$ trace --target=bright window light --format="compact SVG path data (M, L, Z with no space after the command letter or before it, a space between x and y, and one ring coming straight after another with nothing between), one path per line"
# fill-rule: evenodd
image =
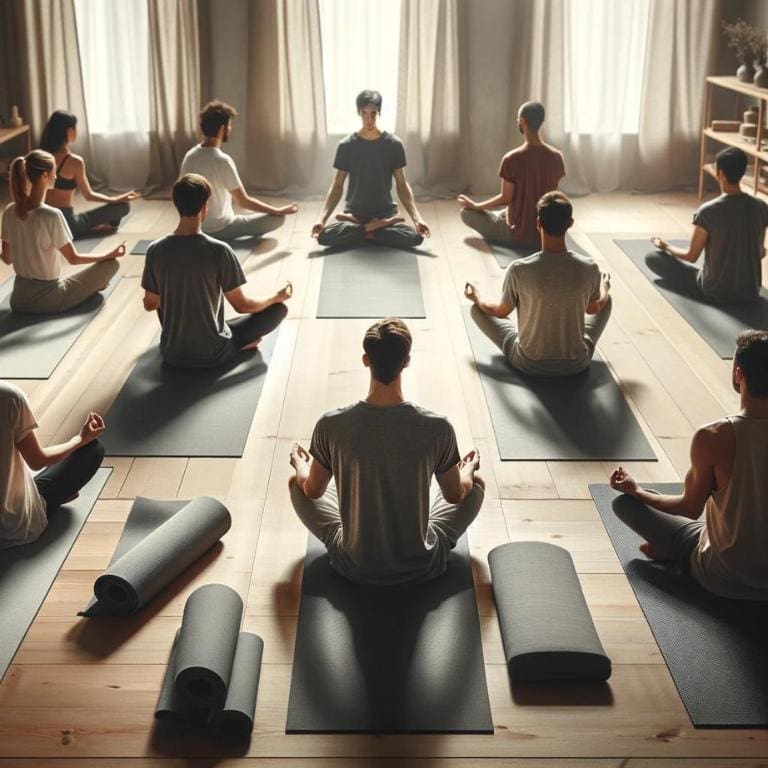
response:
M380 126L394 132L396 117L401 6L401 0L319 0L320 13L327 131L331 135L348 134L359 128L359 119L356 113L355 98L359 92L366 89L377 90L382 94L383 102Z
M79 47L90 133L104 135L142 133L149 133L149 78L148 13L146 0L75 0L75 8Z
M650 0L571 0L568 6L570 34L566 35L565 50L566 82L565 127L569 132L583 134L638 134Z

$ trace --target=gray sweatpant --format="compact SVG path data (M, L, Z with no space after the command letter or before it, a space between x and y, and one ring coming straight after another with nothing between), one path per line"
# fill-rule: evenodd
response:
M468 226L476 231L487 240L513 245L525 246L530 245L532 254L541 248L540 242L528 243L523 243L518 239L513 238L513 231L506 222L506 208L499 211L480 211L462 207L461 212L462 221Z
M227 225L223 228L214 232L205 232L212 237L223 240L230 240L242 237L259 237L280 227L285 222L285 217L266 214L255 214L238 215Z
M64 312L77 306L94 294L105 289L113 276L117 273L119 266L116 258L97 262L67 277L56 280L37 280L16 276L10 299L10 307L14 311L36 314L56 314Z
M530 375L547 376L565 376L577 374L589 366L598 340L606 327L612 308L612 301L610 295L601 310L596 315L586 315L585 322L584 340L589 350L589 357L585 360L558 360L530 361L521 355L519 349L519 334L517 326L510 319L493 317L484 312L475 305L471 309L472 319L489 339L501 350L509 362L514 368Z
M357 224L350 222L334 222L323 229L318 238L318 243L323 246L334 248L347 248L369 244L388 246L394 248L407 248L419 246L423 241L423 237L412 227L403 223L379 229L374 232L372 238L366 238L365 228L364 224Z
M290 495L293 506L302 523L326 546L332 558L342 539L341 534L342 523L339 511L338 500L335 484L332 480L323 496L318 499L309 499L299 488L295 482L290 483ZM458 540L478 515L484 499L484 489L475 483L472 490L460 504L452 504L446 501L439 488L430 509L429 524L436 534L439 547L449 550L454 548ZM354 580L354 574L345 574Z

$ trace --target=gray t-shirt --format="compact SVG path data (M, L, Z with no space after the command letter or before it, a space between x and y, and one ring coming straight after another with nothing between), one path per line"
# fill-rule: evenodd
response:
M706 296L719 301L751 301L758 298L761 284L761 260L764 255L764 245L765 229L768 224L768 206L764 201L746 193L733 195L724 194L702 205L694 214L693 223L709 232L704 254L704 264L698 275L698 285Z
M520 368L541 375L565 373L569 370L578 371L587 366L591 358L591 351L585 341L585 312L587 305L600 297L601 273L598 265L592 258L574 252L554 253L543 251L509 264L501 291L503 302L517 309L519 333L511 356L521 358Z
M446 548L436 546L437 537L429 522L430 502L430 483L433 475L445 472L460 460L455 433L448 420L411 403L388 407L375 406L362 401L348 407L327 413L317 422L311 441L310 454L333 474L336 483L342 527L342 540L332 557L332 566L350 579L367 583L391 584L432 578L445 569Z
M349 173L345 211L352 213L363 222L374 218L384 218L394 215L397 209L392 196L392 179L395 171L406 166L406 159L403 145L398 137L385 131L375 140L364 140L355 133L342 140L338 145L334 162L334 168Z
M229 245L204 234L192 235L169 235L153 242L148 248L142 282L144 289L160 296L160 312L162 327L160 347L164 360L170 364L190 368L215 366L226 362L234 357L237 351L229 328L224 320L223 294L247 282L236 256Z

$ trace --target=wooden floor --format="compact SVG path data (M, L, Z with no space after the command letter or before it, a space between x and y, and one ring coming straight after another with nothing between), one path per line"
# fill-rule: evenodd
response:
M478 446L488 490L485 505L470 534L495 735L491 736L286 736L284 730L306 533L292 511L287 492L289 446L295 440L307 442L319 414L365 395L368 377L360 362L362 333L370 321L314 319L323 259L307 258L315 243L307 235L320 203L308 203L249 258L245 272L259 290L270 291L290 277L295 289L242 459L107 459L114 469L110 479L0 687L0 766L59 767L243 764L265 766L497 766L665 768L677 764L708 768L768 766L768 731L694 730L589 496L588 482L605 482L612 467L608 463L501 462L461 317L462 289L468 277L498 287L502 272L480 242L470 242L454 203L438 202L420 206L434 233L428 245L435 256L419 258L427 318L408 322L415 336L412 363L405 373L406 397L452 418L462 451ZM720 360L617 249L602 256L613 277L614 312L600 346L658 456L658 462L630 465L642 481L676 481L686 469L689 439L695 426L733 411L738 401L729 383L730 362ZM152 739L153 711L169 648L187 595L199 585L215 581L232 585L247 602L245 628L264 637L265 653L253 738L246 757L192 761ZM609 702L579 688L512 695L489 584L486 554L497 543L532 539L555 542L571 551L600 636L614 663ZM235 522L218 557L203 571L189 575L183 588L127 621L90 621L74 616L89 598L94 578L109 560L134 496L183 499L198 494L216 495L230 508ZM48 381L20 381L38 415L44 441L66 439L77 430L89 408L106 413L131 369L157 332L156 317L143 311L139 281L144 257L126 255L115 292ZM576 240L593 251L587 232L687 235L696 199L691 195L639 196L592 195L575 201ZM168 201L139 201L115 242L158 236L172 230L176 217Z

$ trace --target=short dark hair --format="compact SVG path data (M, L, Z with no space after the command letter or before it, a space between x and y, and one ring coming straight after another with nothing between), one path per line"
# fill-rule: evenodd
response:
M226 126L230 120L236 118L238 113L235 108L225 102L218 100L214 100L207 103L202 109L199 116L200 128L203 134L207 137L215 137L222 126Z
M381 112L382 102L382 96L378 91L372 90L363 90L356 96L356 107L358 112L364 107L368 105L373 105L379 113Z
M538 131L545 120L545 110L544 105L539 102L533 101L527 101L519 108L519 116L524 119L527 125L531 130Z
M573 208L570 201L565 194L559 191L552 191L544 194L538 201L536 208L541 227L546 234L553 236L563 236L572 223Z
M728 182L733 183L739 182L746 172L748 161L746 153L738 147L727 147L719 152L716 156L716 169L723 172Z
M735 365L742 370L749 395L756 398L768 398L768 330L746 330L737 337L737 347L734 357Z
M386 318L374 324L367 330L363 342L364 351L368 356L373 375L376 380L384 384L388 384L394 381L400 374L408 362L412 341L411 333L405 323L398 318Z
M77 124L77 119L76 115L68 111L62 110L55 110L50 116L44 128L41 139L41 149L50 153L55 153L65 144L67 137L67 131L71 128L75 128Z
M174 204L180 216L186 217L197 216L212 193L211 185L203 176L193 173L189 173L182 176L173 186L172 195Z

